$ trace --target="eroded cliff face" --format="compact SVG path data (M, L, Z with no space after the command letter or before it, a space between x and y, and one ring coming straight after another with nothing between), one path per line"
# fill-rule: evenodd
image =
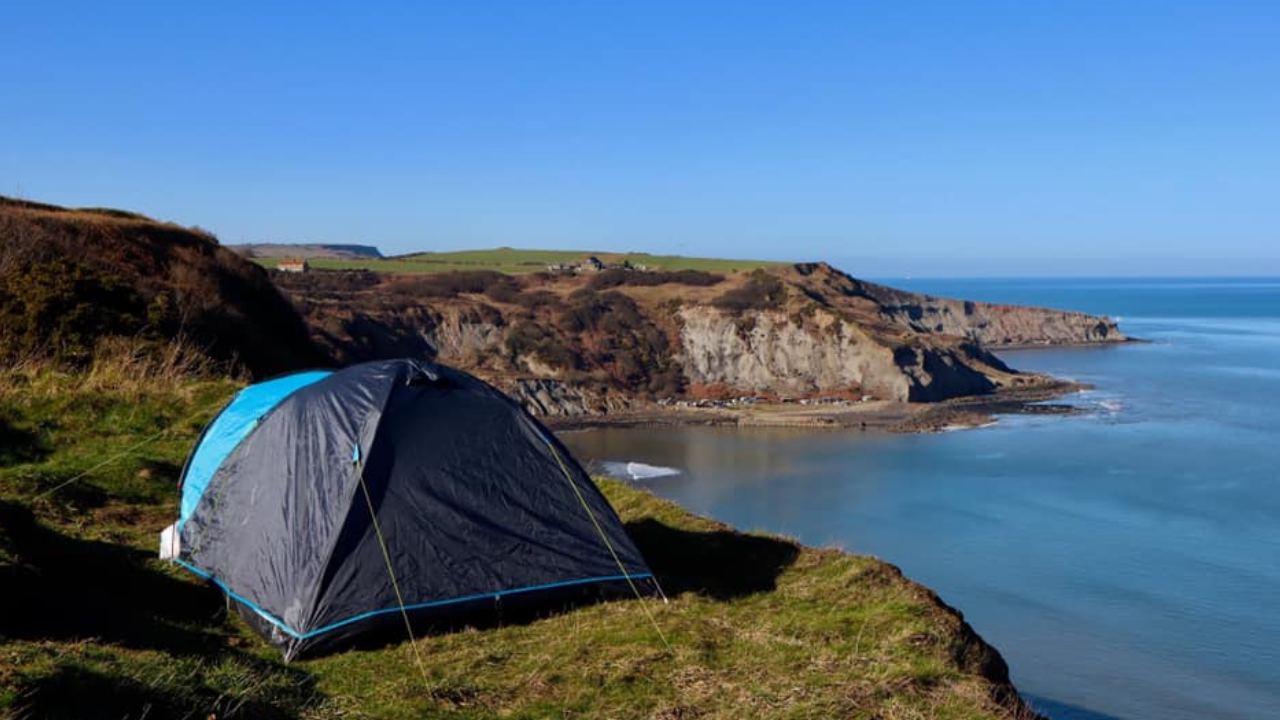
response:
M434 349L439 360L448 364L464 365L477 363L482 358L501 351L507 330L505 319L488 313L455 309L451 312L443 312L434 318L435 322L422 336Z
M909 385L907 377L896 369L891 349L874 342L860 329L825 312L815 316L809 327L779 311L759 311L736 317L713 307L697 306L679 311L681 356L684 373L691 383L709 386L724 386L754 393L799 394L838 389L860 390L886 398L907 399Z
M874 336L855 324L822 309L805 316L788 315L778 311L758 311L738 318L717 308L701 306L681 310L681 361L686 377L694 384L725 387L755 393L793 395L841 393L865 394L880 399L903 401L926 401L987 393L1008 382L1013 373L995 358L973 346L937 347L927 343L908 344Z

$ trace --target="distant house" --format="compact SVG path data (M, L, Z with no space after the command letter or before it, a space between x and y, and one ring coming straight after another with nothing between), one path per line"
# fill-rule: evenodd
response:
M547 271L553 274L570 275L575 275L579 274L601 272L611 267L595 256L590 256L579 262L575 263L553 263L547 265Z
M309 271L309 264L305 258L281 258L278 262L276 268L283 272L303 273Z

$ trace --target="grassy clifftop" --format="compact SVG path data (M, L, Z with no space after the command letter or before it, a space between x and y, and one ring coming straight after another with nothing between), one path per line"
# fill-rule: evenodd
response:
M458 717L740 718L747 717L1009 718L1026 714L1008 686L1004 662L950 609L885 563L763 535L742 534L619 482L601 483L671 597L670 604L649 604L672 649L663 646L635 599L559 610L539 618L494 618L483 627L460 628L419 639L429 676L424 684L406 644L286 665L226 610L219 593L153 558L156 532L176 515L175 476L202 426L238 386L230 380L116 374L103 367L97 377L31 369L0 374L0 595L0 716L89 718L194 717Z
M350 258L317 258L309 261L312 266L320 269L373 271L410 274L467 271L493 271L511 274L522 274L546 271L548 265L579 263L592 256L607 264L619 264L625 261L652 269L669 271L692 270L711 272L737 272L784 264L770 261L703 258L642 253L618 253L572 250L538 250L505 248L443 252L426 252L380 259ZM279 258L257 257L255 261L267 267L275 267Z

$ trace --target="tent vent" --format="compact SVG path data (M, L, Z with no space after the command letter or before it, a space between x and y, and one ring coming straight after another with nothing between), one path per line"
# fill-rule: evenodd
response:
M413 386L439 382L441 379L441 375L434 367L429 364L410 360L408 362L411 368L407 384Z

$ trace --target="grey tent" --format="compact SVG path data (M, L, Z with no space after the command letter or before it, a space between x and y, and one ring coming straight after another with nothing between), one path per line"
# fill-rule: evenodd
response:
M468 374L446 367L401 360L362 364L339 371L298 373L247 387L210 424L183 468L180 519L162 538L162 551L192 572L219 585L246 619L289 659L405 631L402 607L414 624L449 622L502 606L545 606L580 596L654 591L655 580L612 507L557 439L508 397Z

